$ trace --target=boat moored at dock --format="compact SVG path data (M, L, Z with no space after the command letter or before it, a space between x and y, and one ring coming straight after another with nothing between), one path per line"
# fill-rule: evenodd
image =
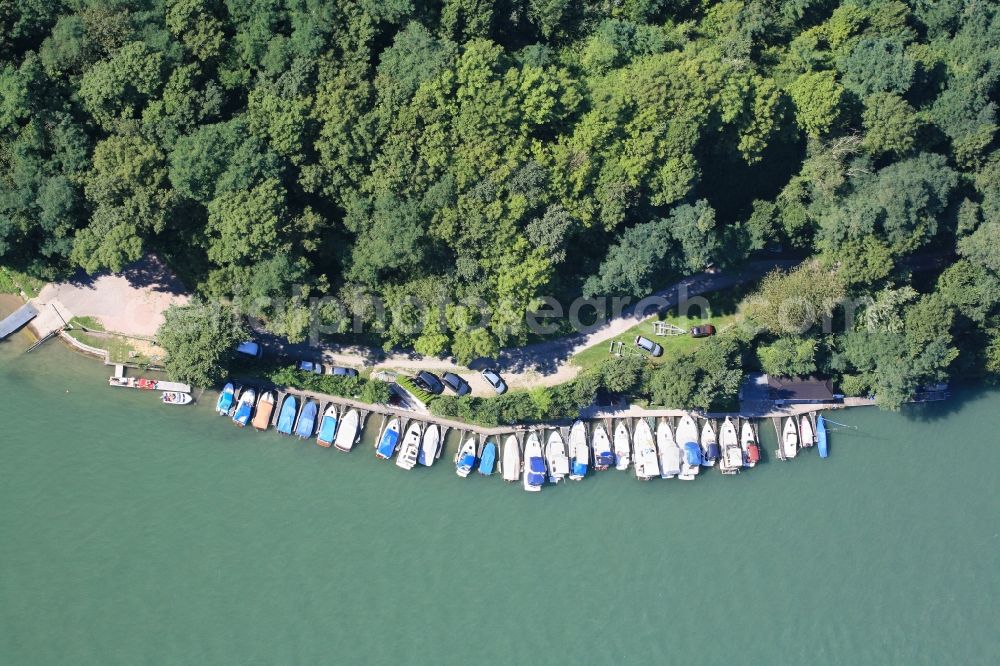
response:
M603 424L597 423L594 428L592 438L592 447L594 459L594 469L598 471L606 470L615 463L615 459L611 449L611 443Z
M510 483L514 483L520 479L521 461L520 445L517 439L514 435L510 435L504 442L502 464L502 475L504 480Z
M682 480L693 480L698 474L703 463L702 452L699 442L697 425L691 416L685 414L681 418L676 431L676 441L680 446L683 454L680 473L677 477Z
M476 446L474 437L468 437L457 452L455 457L456 473L459 477L467 477L476 463Z
M322 416L317 437L317 444L328 449L333 444L337 430L338 416L337 406L331 402L325 409Z
M440 428L435 424L430 424L425 430L423 436L418 456L417 462L423 466L431 466L437 458L439 448L441 441L441 437Z
M743 452L740 445L736 427L731 417L726 416L720 431L721 457L719 465L721 473L728 474L736 474L743 468Z
M492 438L487 440L483 448L478 470L481 475L488 476L493 475L497 457L497 446Z
M541 444L537 433L531 432L528 436L526 441L524 455L524 466L523 483L525 491L536 492L540 491L545 480L546 472L545 463L543 459Z
M716 432L711 420L707 419L702 429L701 438L701 445L703 461L702 465L711 467L715 466L720 457L720 448L717 439Z
M663 479L675 478L680 474L682 457L681 450L676 441L670 423L665 419L661 419L657 425L656 438L660 468L660 474Z
M619 420L614 431L614 444L615 466L618 471L626 471L631 463L631 446L629 430L625 420Z
M394 455L399 442L400 432L400 423L398 418L392 418L385 426L380 436L375 454L377 458L388 460Z
M545 460L547 465L550 482L557 484L566 478L570 471L569 464L569 458L567 454L566 446L559 431L555 429L548 434L545 446Z
M809 414L804 414L799 417L799 441L800 447L807 448L811 448L814 444L814 433Z
M421 443L422 428L420 422L414 421L407 427L396 461L396 465L401 468L406 470L410 470L416 465Z
M298 401L296 397L288 393L282 402L279 413L276 429L278 433L286 435L291 435L293 431L298 411Z
M295 426L295 435L302 439L308 439L312 437L315 429L318 411L318 405L316 401L310 399L306 399L303 404Z
M828 458L828 448L827 433L824 416L821 413L818 417L816 426L817 444L818 451L821 458Z
M344 452L349 452L353 447L357 440L360 427L360 415L357 409L350 409L342 418L340 422L337 426L337 430L334 442L334 447L338 450Z
M275 394L271 391L264 391L258 399L255 414L252 420L252 426L259 431L264 431L269 429L276 399Z
M577 481L581 480L586 476L590 458L590 451L587 441L586 425L581 421L575 421L571 427L569 437L570 479Z
M241 427L245 427L249 421L253 412L256 399L256 391L250 387L245 387L241 393L233 417L234 423Z
M236 398L235 394L236 390L233 383L229 382L224 387L218 398L216 406L216 410L219 415L225 416L230 414L235 404Z
M780 444L780 450L781 456L785 459L791 459L796 457L798 448L798 431L794 417L786 417Z
M755 428L751 420L747 419L742 423L741 434L741 447L743 452L744 466L748 468L753 468L760 460L760 449Z
M633 441L635 473L638 480L649 480L660 475L660 472L656 447L652 431L646 419L640 417L633 431Z

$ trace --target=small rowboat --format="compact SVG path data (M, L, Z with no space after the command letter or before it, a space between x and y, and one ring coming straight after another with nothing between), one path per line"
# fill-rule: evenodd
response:
M192 396L186 393L172 392L164 392L161 397L161 401L165 404L178 405L185 405L190 404L193 400Z

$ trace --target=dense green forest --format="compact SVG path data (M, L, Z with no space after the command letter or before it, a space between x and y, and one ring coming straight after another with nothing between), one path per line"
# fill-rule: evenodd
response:
M763 293L803 297L824 312L828 297L871 297L860 326L827 332L813 317L792 331L759 303L753 315L761 330L721 339L645 382L653 399L682 401L732 382L725 368L754 363L772 372L834 375L851 394L876 390L884 404L895 406L921 383L1000 372L1000 154L996 111L1000 96L1000 8L988 0L582 0L0 0L0 263L42 277L119 268L148 251L158 252L204 297L231 299L293 341L305 336L310 296L339 296L364 318L369 292L393 306L414 295L429 302L446 293L451 302L415 332L405 307L379 335L383 343L468 360L529 339L523 316L545 295L641 294L710 265L733 267L753 256L814 257L796 273L766 280ZM475 315L467 299L482 299L495 310L487 328L467 329ZM331 326L346 325L345 313L326 306L317 313ZM944 260L936 269L914 270L928 256Z

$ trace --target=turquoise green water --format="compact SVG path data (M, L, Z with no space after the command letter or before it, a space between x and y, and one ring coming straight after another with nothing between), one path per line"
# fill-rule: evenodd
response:
M612 472L532 496L495 478L457 479L449 465L407 473L375 459L368 447L346 455L273 435L241 431L212 413L210 398L194 408L166 408L147 393L106 387L106 369L53 344L25 357L23 336L0 347L0 664L567 663L994 664L1000 655L1000 492L1000 393L969 393L949 405L896 415L860 410L833 416L859 428L833 434L832 457L823 462L811 451L788 463L772 462L733 479L705 473L693 483L638 481Z

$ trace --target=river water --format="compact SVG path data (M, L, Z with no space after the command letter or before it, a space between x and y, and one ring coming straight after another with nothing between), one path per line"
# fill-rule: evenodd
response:
M52 342L28 356L23 333L0 347L0 664L96 664L540 663L995 664L1000 658L1000 446L1000 392L965 392L951 402L892 414L860 409L831 416L856 428L831 433L831 458L822 461L812 450L787 463L770 462L734 478L704 472L695 482L640 482L615 471L530 495L495 478L455 477L448 453L436 467L405 472L375 459L366 445L347 455L269 433L242 431L213 413L211 395L192 408L163 407L152 393L107 387L107 369Z

